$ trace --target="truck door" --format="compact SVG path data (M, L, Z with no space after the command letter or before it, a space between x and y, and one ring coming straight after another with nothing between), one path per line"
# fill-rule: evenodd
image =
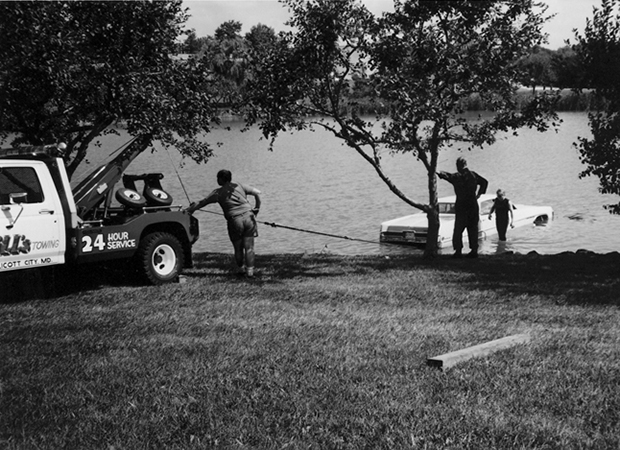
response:
M60 199L48 169L43 162L35 161L0 160L0 272L38 267L64 263L66 241L63 216Z

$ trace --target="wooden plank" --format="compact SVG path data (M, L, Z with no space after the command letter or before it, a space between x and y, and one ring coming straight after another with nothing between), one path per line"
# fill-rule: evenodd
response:
M446 369L466 360L476 357L483 357L500 350L508 348L521 344L527 343L531 340L529 334L518 334L491 341L481 344L456 351L433 357L427 359L427 364L430 366Z

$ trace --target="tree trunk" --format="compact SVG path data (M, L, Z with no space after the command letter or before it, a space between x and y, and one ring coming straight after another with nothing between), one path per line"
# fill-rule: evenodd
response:
M432 151L430 161L428 168L428 181L429 203L426 210L428 221L427 240L424 255L425 258L435 258L438 254L439 229L440 223L438 205L437 182L437 178L436 174L438 150L437 149Z
M437 257L438 253L439 227L440 223L438 210L437 206L434 207L429 204L429 208L427 212L428 224L427 242L426 243L424 255L425 258L432 258Z

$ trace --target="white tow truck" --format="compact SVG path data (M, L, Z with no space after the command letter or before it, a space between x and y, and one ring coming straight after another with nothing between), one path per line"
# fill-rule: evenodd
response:
M0 149L0 280L4 273L117 260L137 270L144 282L155 285L177 281L183 268L192 266L192 245L197 241L199 234L198 220L178 206L173 206L171 197L160 185L163 174L123 175L126 168L145 147L139 137L110 162L98 167L72 190L62 157L63 145ZM116 184L122 179L122 187L114 189Z

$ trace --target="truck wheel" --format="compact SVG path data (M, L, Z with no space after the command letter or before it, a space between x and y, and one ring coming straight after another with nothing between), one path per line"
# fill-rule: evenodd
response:
M149 204L152 204L158 206L169 206L172 202L172 197L168 193L161 189L150 187L146 187L143 192L144 196Z
M140 208L146 206L146 199L136 191L128 188L119 188L115 193L116 198L121 204L129 207Z
M182 268L182 263L184 259L182 246L177 238L171 234L163 232L155 232L148 235L141 240L136 256L139 271L146 281L154 285L159 285L177 280Z

